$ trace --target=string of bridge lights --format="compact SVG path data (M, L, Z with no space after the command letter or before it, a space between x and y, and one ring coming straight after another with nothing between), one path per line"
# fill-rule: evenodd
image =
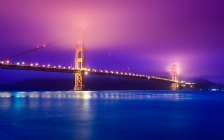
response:
M85 75L87 75L90 73L88 72L102 73L115 75L119 75L128 76L144 78L153 79L169 81L173 81L171 79L155 76L150 76L142 74L138 74L125 72L121 72L109 70L99 70L86 68L82 70L86 71L85 72ZM77 70L73 67L69 66L66 67L66 66L59 65L55 66L57 65L45 64L41 65L38 63L28 63L30 64L23 62L18 62L14 64L12 63L8 60L4 61L0 61L1 65L5 65L16 66L18 67L19 66L39 68L45 68L56 69L73 70Z

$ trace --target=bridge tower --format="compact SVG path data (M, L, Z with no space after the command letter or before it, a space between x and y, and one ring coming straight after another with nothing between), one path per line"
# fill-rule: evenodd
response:
M177 77L177 68L176 64L174 64L170 67L172 78L173 83L171 85L171 90L178 90L179 88Z
M84 42L83 40L79 40L76 45L75 54L75 70L79 70L76 72L75 73L75 84L74 89L75 91L82 90L83 90L84 86L84 74L82 70L84 70Z
M172 76L172 80L175 81L177 81L177 68L176 64L173 64L170 68Z

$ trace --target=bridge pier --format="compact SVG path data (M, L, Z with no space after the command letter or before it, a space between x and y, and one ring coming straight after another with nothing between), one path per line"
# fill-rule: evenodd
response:
M179 84L177 83L172 83L171 86L171 90L178 90L179 88Z
M83 77L84 76L82 72L83 71L78 71L80 72L76 72L75 75L75 83L74 90L77 91L83 90L84 86L83 82L84 84Z
M75 83L74 90L76 91L83 90L84 88L84 75L82 71L83 69L84 71L84 42L82 41L78 41L75 53L75 69L80 71L76 72L75 73Z

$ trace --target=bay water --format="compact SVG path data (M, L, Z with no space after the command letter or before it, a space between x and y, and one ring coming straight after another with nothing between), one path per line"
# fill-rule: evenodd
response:
M64 140L155 140L159 139L184 140L197 140L201 139L216 140L224 140L224 91L155 91L145 90L131 91L125 90L123 91L37 91L14 91L0 92L0 140L49 140L53 139Z

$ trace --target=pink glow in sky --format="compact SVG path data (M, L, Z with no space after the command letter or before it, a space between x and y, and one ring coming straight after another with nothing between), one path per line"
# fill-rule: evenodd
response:
M86 47L91 49L98 48L110 49L123 62L145 73L153 73L166 71L172 63L177 63L179 67L179 73L182 77L191 78L197 77L206 78L212 81L224 83L224 58L223 54L224 50L224 2L220 0L125 0L82 0L64 1L56 0L52 1L40 0L8 0L6 1L0 0L0 35L1 37L0 42L2 44L0 56L4 55L3 51L8 52L16 49L15 54L19 49L25 50L42 42L47 42L56 40L67 35L69 38L61 43L61 48L75 47L71 45L77 39L80 34L80 28L85 27L84 33L86 42Z

